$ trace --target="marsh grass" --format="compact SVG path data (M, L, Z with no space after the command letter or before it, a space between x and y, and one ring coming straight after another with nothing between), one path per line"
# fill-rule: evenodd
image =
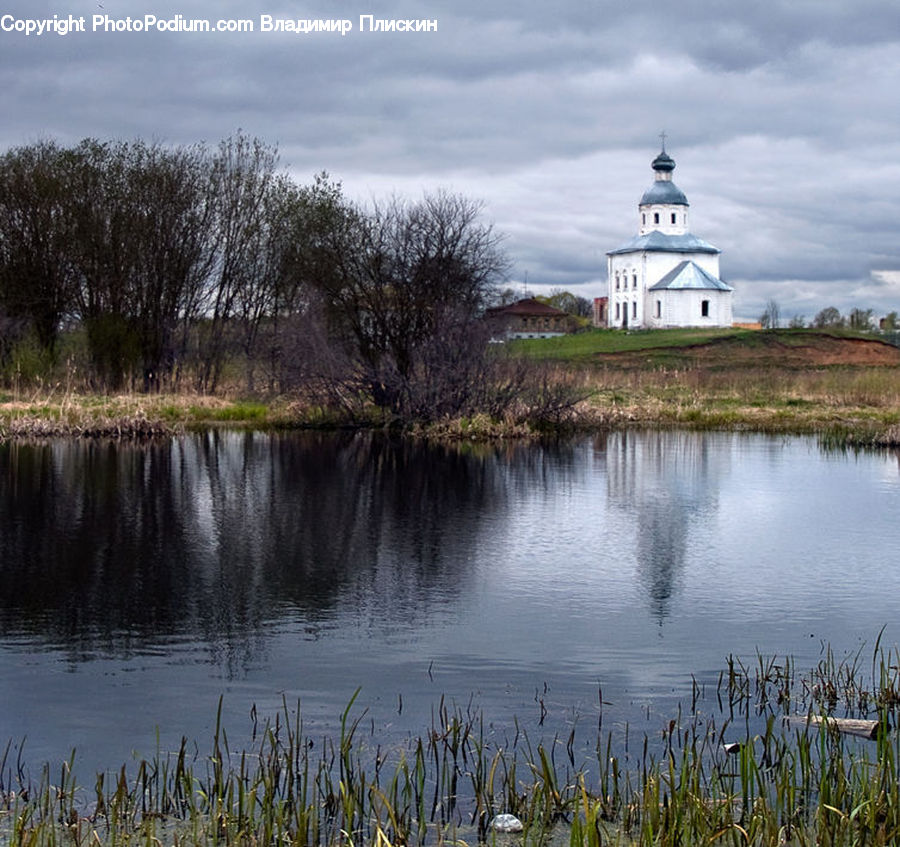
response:
M597 368L587 369L592 395L580 410L583 420L601 419L611 426L626 424L649 426L670 426L712 430L739 430L792 434L813 434L836 443L850 443L860 446L900 446L900 368L882 367L859 368L843 367L804 370L766 367L716 368L690 367L630 369Z
M624 332L603 330L549 339L513 342L508 347L511 373L527 368L529 376L520 401L499 414L489 408L468 416L414 423L405 431L437 440L483 440L633 425L674 426L701 429L752 430L777 433L816 434L835 443L856 446L900 446L900 367L883 364L841 364L842 340L873 341L872 337L846 331L781 330L769 332L729 329ZM239 391L240 379L226 380L221 396L209 397L188 390L167 394L91 395L84 365L71 350L63 350L56 368L46 371L21 363L1 375L4 391L0 399L0 438L66 435L136 437L218 425L288 428L391 428L391 416L367 403L355 404L353 412L325 406L313 393L249 399Z
M59 392L52 389L35 391L27 398L15 400L7 396L0 404L0 439L34 437L38 438L68 436L127 438L133 439L173 435L187 428L205 427L218 424L257 426L277 426L293 419L286 403L265 404L255 401L232 400L196 395L151 395L129 394L106 396Z
M869 667L861 652L839 662L828 649L817 666L800 675L789 659L729 657L712 695L694 681L691 696L657 735L644 735L638 755L623 755L621 740L602 730L602 715L590 754L581 761L574 736L532 739L516 724L514 738L500 742L489 732L481 713L440 704L424 734L397 748L385 748L363 730L366 709L357 706L358 691L341 714L338 736L314 742L305 732L299 709L284 708L269 721L254 724L252 749L232 750L219 711L208 755L183 738L179 749L97 777L91 786L75 781L75 753L54 771L47 765L36 780L27 779L21 761L10 758L11 744L0 756L0 842L21 847L43 845L386 845L487 843L581 847L608 845L886 845L900 842L900 742L896 731L900 693L900 653L883 649L878 637ZM871 742L840 733L833 722L813 726L810 716L863 716L879 720L877 736ZM520 837L493 833L490 820L500 811L515 814L526 826Z
M410 434L435 440L476 441L537 436L635 425L818 435L830 445L900 447L900 368L884 366L802 368L742 365L708 367L695 364L628 368L579 363L578 358L542 365L522 401L498 417L487 413L415 423L403 430ZM219 425L261 428L391 428L391 418L376 408L365 407L351 419L339 411L293 396L264 400L191 394L102 396L78 393L64 383L45 385L38 380L26 392L7 392L0 401L0 438L74 436L145 437Z

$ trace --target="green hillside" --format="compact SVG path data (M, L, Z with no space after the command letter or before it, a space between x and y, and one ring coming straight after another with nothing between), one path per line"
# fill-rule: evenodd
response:
M656 348L681 347L704 343L717 338L738 337L751 334L748 330L729 329L676 329L633 331L595 329L574 334L544 339L519 340L511 342L510 349L531 357L545 359L575 360L592 356L598 353L631 352Z
M787 352L793 358L805 351L809 351L812 364L816 364L824 347L842 346L855 349L862 342L878 346L884 345L877 337L847 330L786 329L765 331L727 328L705 329L677 329L629 331L597 329L575 334L545 339L516 340L509 344L510 351L531 358L561 362L609 361L611 357L633 366L642 360L649 366L701 356L711 364L748 359L770 358L775 362Z

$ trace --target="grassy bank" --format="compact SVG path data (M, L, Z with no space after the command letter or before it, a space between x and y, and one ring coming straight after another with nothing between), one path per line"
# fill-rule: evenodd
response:
M110 396L70 393L62 395L40 390L23 397L0 392L0 438L46 437L65 436L135 438L177 434L188 429L220 424L256 426L272 426L287 425L298 420L314 421L312 415L302 416L285 401L271 402L196 395L160 395L126 394Z
M900 350L874 337L848 331L689 329L636 332L598 331L550 339L515 342L514 350L534 361L552 362L569 380L580 380L590 393L572 417L580 424L621 426L629 424L818 435L831 442L863 446L900 446Z
M635 425L814 434L832 443L865 446L900 446L900 349L858 335L799 331L676 330L640 333L590 332L562 338L517 342L511 352L534 363L546 388L543 414L510 413L501 420L482 415L405 426L412 434L441 439L486 439ZM350 419L338 412L288 398L247 399L235 394L219 396L130 394L104 398L40 386L28 391L0 392L0 438L61 435L131 437L176 433L191 428L222 424L275 427L385 426L389 418L376 409Z
M601 721L585 759L573 746L572 737L496 739L483 716L441 706L421 735L396 748L385 747L364 731L365 710L352 700L341 718L338 737L312 740L305 734L298 710L288 709L259 729L254 750L231 750L219 720L207 753L184 740L179 750L77 783L72 759L28 781L8 753L0 756L0 842L17 845L322 845L488 843L590 847L605 845L888 845L900 840L900 735L895 731L900 693L900 654L876 646L871 655L839 662L827 651L818 665L799 674L790 659L757 657L745 663L729 657L714 692L702 693L696 683L690 703L661 723L658 735L631 740L632 754L622 753L622 729L605 733ZM497 835L491 827L497 813L515 814L525 828L520 836ZM847 717L866 722L870 739L844 732Z
M573 384L585 397L561 412L557 421L543 422L539 428L511 418L499 421L486 415L437 421L408 428L413 435L449 440L530 437L554 432L586 431L636 425L814 435L859 446L900 446L900 373L882 369L831 371L826 373L778 374L770 371L712 374L702 371L623 372L610 368L598 373L561 374L559 378ZM259 428L332 428L347 425L380 427L384 418L375 411L368 421L343 422L340 415L279 400L252 400L200 397L125 395L113 397L77 396L63 400L41 399L26 401L0 400L0 440L13 438L80 437L140 438L175 435L188 430L217 425L245 426Z
M583 407L582 414L588 419L592 414L614 423L677 426L699 429L744 430L792 434L812 434L860 445L900 446L900 369L887 367L838 367L804 370L768 368L751 368L712 370L704 368L636 370L628 371L606 367L586 378L595 380L595 391Z

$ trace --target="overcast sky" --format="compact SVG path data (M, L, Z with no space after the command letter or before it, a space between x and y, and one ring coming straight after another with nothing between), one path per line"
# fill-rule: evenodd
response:
M559 286L590 298L605 293L606 253L637 233L637 202L653 177L650 165L665 130L667 150L678 163L673 177L691 204L691 231L722 248L721 276L735 287L735 318L756 319L771 297L784 314L811 317L824 306L872 308L878 316L900 308L900 8L896 0L682 0L675 2L584 0L311 0L304 2L237 0L0 0L4 21L84 15L86 33L31 35L0 31L0 145L4 149L46 138L72 144L85 137L216 143L239 128L279 147L282 163L302 183L323 169L342 182L347 195L364 201L446 188L484 201L486 217L503 233L514 268L511 283L541 294ZM255 33L91 32L94 14L124 18L247 19L255 22ZM262 14L277 19L348 19L354 24L349 34L260 32ZM438 32L359 32L360 14L389 19L435 19Z

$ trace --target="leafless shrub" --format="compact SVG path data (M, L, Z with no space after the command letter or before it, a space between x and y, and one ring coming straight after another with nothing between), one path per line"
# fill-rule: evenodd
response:
M310 286L319 294L331 354L326 361L343 364L345 372L334 371L333 389L344 396L361 394L391 418L402 422L465 412L486 376L488 334L479 317L507 263L496 234L479 220L481 205L455 195L439 192L413 204L395 200L369 211L346 206L327 238L318 242L308 269Z
M577 408L593 392L579 373L544 363L529 363L529 378L520 391L519 402L519 419L527 422L535 428L551 428L557 430L575 421Z

